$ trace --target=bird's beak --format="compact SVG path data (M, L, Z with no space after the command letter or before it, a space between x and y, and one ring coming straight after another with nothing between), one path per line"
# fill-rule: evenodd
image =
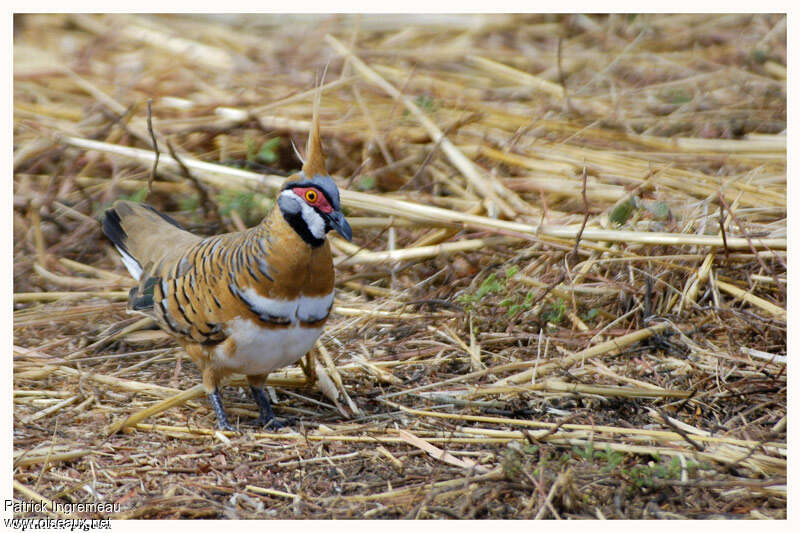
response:
M352 229L342 213L343 212L336 210L338 211L333 211L327 216L332 229L336 230L340 235L348 241L352 241Z

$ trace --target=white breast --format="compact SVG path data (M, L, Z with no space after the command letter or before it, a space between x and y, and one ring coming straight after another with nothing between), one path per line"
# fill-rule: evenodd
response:
M237 318L227 323L226 332L236 344L236 352L231 356L226 355L221 345L217 350L217 362L236 372L252 375L264 374L296 362L311 349L323 328L307 328L295 323L286 328L269 329L249 319Z

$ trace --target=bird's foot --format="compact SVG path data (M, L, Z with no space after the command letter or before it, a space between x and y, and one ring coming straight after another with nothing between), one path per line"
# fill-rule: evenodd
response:
M234 426L232 426L228 420L218 420L218 421L217 425L219 430L224 431L228 431L232 432L239 433L239 429L238 431Z
M274 416L269 399L262 387L250 386L253 398L258 405L260 414L259 418L255 420L255 424L262 427L275 430L296 424L296 419L290 418L280 420Z
M289 417L284 419L279 419L274 416L268 418L261 416L253 422L258 426L267 429L277 430L286 427L294 426L297 423L297 419L293 417Z

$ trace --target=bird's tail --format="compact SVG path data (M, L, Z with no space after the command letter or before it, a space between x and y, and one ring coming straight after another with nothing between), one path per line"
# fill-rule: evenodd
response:
M103 230L119 252L123 263L133 278L139 282L139 286L132 289L129 298L129 308L134 311L147 311L153 308L153 286L168 274L189 248L202 239L183 229L177 221L148 205L127 201L117 201L104 213Z

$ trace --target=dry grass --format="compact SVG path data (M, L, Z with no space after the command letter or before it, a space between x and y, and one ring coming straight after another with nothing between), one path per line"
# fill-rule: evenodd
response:
M230 17L34 15L15 18L14 143L14 485L17 498L65 502L118 502L125 518L229 517L518 518L786 517L786 17L730 15L566 16ZM272 380L278 413L300 418L295 430L225 434L213 430L214 415L198 387L198 371L163 333L124 312L128 276L96 222L106 205L122 195L149 201L203 235L254 225L267 210L280 178L299 166L290 143L305 145L314 79L328 65L322 108L324 146L355 233L354 246L334 238L338 290L334 317L322 337L314 367L276 372ZM236 381L226 390L229 413L243 421L258 414ZM154 156L145 115L149 98L160 159L151 192L146 186Z

